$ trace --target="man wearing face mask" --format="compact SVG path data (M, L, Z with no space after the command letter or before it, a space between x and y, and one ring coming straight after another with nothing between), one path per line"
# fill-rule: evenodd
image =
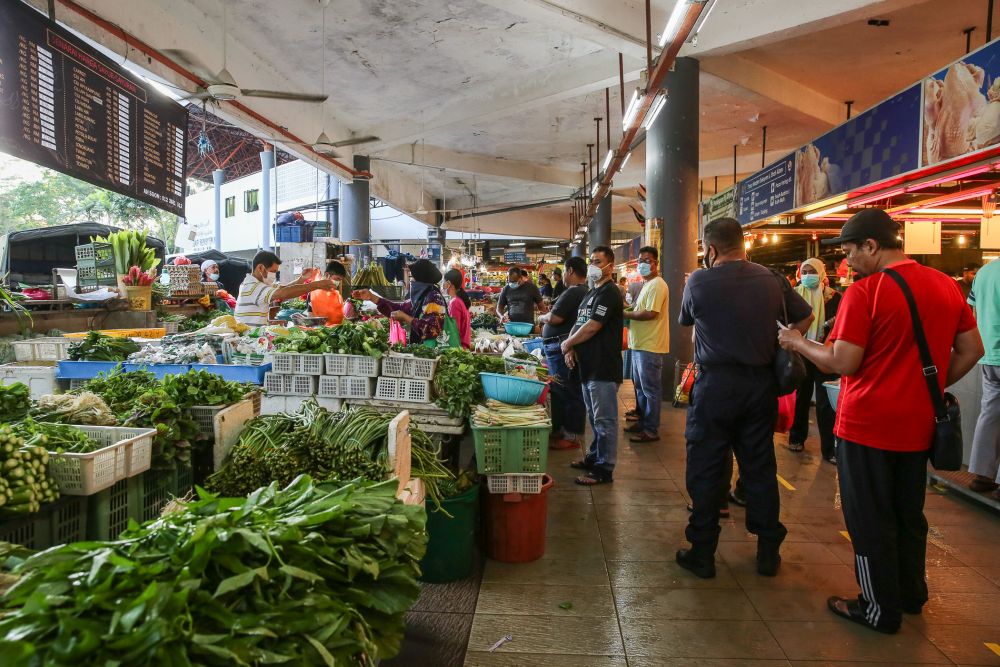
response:
M527 278L527 272L523 271L517 267L511 267L508 273L508 283L503 289L497 302L497 313L502 321L534 323L536 305L543 314L545 310L542 297L536 285Z
M624 318L630 321L628 337L632 356L632 379L635 387L639 420L624 431L631 434L630 442L645 443L658 441L662 394L662 373L664 357L669 351L669 324L668 320L669 288L659 273L657 249L647 246L640 249L638 259L638 272L643 279L643 286L632 309L624 311Z
M561 349L569 368L578 367L583 387L584 402L593 433L593 439L585 458L570 465L586 472L575 480L577 484L588 486L612 482L618 442L618 389L623 379L621 352L623 325L623 300L616 284L612 279L614 264L614 253L608 246L598 246L592 250L587 276L590 290L584 297L578 310L576 324L568 338L562 342Z
M692 273L684 288L679 324L695 327L695 358L698 374L690 394L685 435L687 442L686 485L693 505L685 535L692 546L677 552L676 561L701 578L715 577L714 555L720 536L719 512L729 488L732 454L736 454L746 509L746 529L757 536L757 572L764 576L776 576L780 561L779 548L788 530L779 521L780 509L772 429L777 415L777 382L774 372L776 321L785 319L785 310L794 328L805 332L812 319L811 309L784 278L747 259L742 228L734 218L723 218L710 222L704 229L705 269Z
M240 287L236 307L235 316L238 321L249 326L262 326L268 323L269 310L272 303L296 298L314 290L328 290L334 287L333 282L327 278L308 283L306 281L318 275L318 269L305 269L298 280L283 286L276 283L277 273L280 268L281 259L271 251L260 251L253 257L251 273L247 275Z
M205 260L201 265L202 277L202 281L207 282L214 282L221 289L224 287L220 281L220 273L218 263L214 260Z
M935 415L926 377L935 377L942 390L962 378L983 355L983 346L972 312L951 278L906 258L897 235L899 226L886 212L871 208L856 213L845 223L838 238L822 242L840 244L858 279L844 294L830 338L834 345L825 347L793 331L779 331L780 346L799 352L817 366L843 376L835 427L842 508L855 553L855 572L861 592L856 598L830 597L827 606L837 615L883 633L895 633L901 625L902 613L919 614L929 595L924 572L928 524L923 513L928 453L935 431ZM911 293L934 365L926 370L920 356L906 293L895 277L900 277Z

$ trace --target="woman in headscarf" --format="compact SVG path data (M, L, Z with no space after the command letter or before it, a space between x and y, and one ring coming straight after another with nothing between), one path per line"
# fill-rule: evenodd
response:
M409 266L410 278L409 300L401 303L393 302L373 294L367 289L353 291L354 298L364 299L375 303L380 313L409 326L410 332L408 340L409 344L417 344L430 340L436 340L442 332L446 307L439 285L442 279L441 271L434 263L426 259L420 259Z
M829 401L824 382L836 379L837 375L829 375L822 372L808 360L804 360L807 371L806 378L797 390L794 422L789 434L788 448L795 452L802 452L809 427L809 410L812 397L815 390L816 415L821 444L821 453L824 460L835 464L835 443L833 431L835 412ZM831 329L842 295L828 286L825 264L820 259L810 258L802 263L799 273L799 284L794 290L811 305L815 317L806 334L807 339L822 343Z

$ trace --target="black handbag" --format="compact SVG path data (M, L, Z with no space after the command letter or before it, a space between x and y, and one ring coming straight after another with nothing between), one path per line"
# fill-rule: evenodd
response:
M783 349L779 346L776 351L773 363L773 369L777 381L778 395L783 396L796 391L805 379L807 374L805 363L801 355L797 352ZM775 274L783 284L781 290L782 305L785 325L790 324L788 320L787 305L784 294L787 281L781 274Z
M919 350L923 374L928 388L935 415L935 430L929 454L931 464L939 471L956 471L961 469L963 456L963 438L961 428L961 415L959 401L952 393L942 392L938 382L938 370L933 361L912 292L900 274L894 270L886 268L882 271L890 276L900 287L908 303L916 342Z

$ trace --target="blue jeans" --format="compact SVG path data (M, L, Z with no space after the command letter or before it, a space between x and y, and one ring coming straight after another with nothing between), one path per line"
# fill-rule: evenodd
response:
M545 344L544 349L549 372L556 380L551 386L552 396L552 430L557 433L561 430L566 439L582 439L585 429L586 417L583 394L583 389L578 373L567 366L559 342Z
M584 461L607 475L611 475L615 467L618 438L618 384L610 381L588 381L583 384L583 396L594 437Z
M636 409L640 417L639 423L645 433L656 436L659 428L662 396L662 372L665 354L638 350L632 350L633 360L632 379L635 387L637 399L637 405Z

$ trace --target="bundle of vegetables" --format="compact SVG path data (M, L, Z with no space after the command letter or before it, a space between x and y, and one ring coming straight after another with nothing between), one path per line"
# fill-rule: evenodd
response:
M193 370L184 374L172 375L167 375L162 382L163 387L171 397L180 404L187 406L213 406L231 404L241 401L249 392L259 389L256 385L247 385L242 383L228 381L215 374L202 370Z
M419 562L426 550L425 511L394 499L395 483L318 484L304 475L282 490L275 483L243 500L222 499L206 494L176 511L124 533L120 541L67 544L36 554L17 564L13 572L21 577L0 602L6 611L0 627L0 664L33 667L58 664L103 665L243 666L269 664L370 666L397 653L403 637L404 615L419 595Z
M142 347L129 338L110 337L95 331L89 331L85 338L70 345L68 352L70 361L125 361L129 355L139 351Z
M153 373L144 370L124 372L119 365L111 373L99 375L86 382L78 392L91 392L101 398L115 415L122 416L130 414L136 398L149 390L159 386L160 382ZM89 422L75 422L79 423L91 423Z
M379 359L388 349L388 331L375 321L362 322L358 323L346 321L335 327L324 327L313 329L289 328L288 336L276 337L274 341L275 351L282 353L301 353L316 354L329 353L372 356Z
M129 268L128 272L124 277L122 281L125 286L149 286L153 284L154 278L151 274L134 265Z
M207 488L225 495L242 495L274 481L284 483L300 474L309 474L319 480L346 480L358 477L380 481L393 472L389 467L387 449L388 425L394 416L363 409L330 412L320 407L313 401L306 401L298 413L260 416L248 423L223 468L207 480ZM411 426L411 474L424 480L428 496L438 501L437 482L453 477L438 458L439 453L428 436Z
M405 354L411 354L416 357L432 359L437 357L439 352L439 348L431 348L421 344L411 344L405 345L397 343L390 346L390 351Z
M35 420L56 423L86 425L115 426L118 422L117 413L112 411L101 397L88 391L84 391L79 394L62 394L44 395L40 397L30 414ZM129 403L134 402L135 393L127 399Z
M130 267L136 266L142 271L148 271L154 268L160 262L155 256L155 251L146 245L146 233L134 230L124 230L111 233L106 237L94 237L92 241L111 244L114 252L116 270L118 274L123 275L128 272Z
M544 407L538 404L527 406L516 406L491 399L487 399L485 405L476 405L472 415L472 422L474 426L525 428L544 427L551 426L551 421Z
M191 404L178 402L163 386L158 386L147 391L134 400L131 413L123 420L123 425L156 429L156 434L153 439L153 467L162 468L171 466L177 461L185 462L190 461L192 444L201 434L197 422L191 417L189 409Z
M26 414L29 409L31 404L29 387L22 383L18 382L9 385L0 385L0 422L13 421L21 418Z
M190 315L183 321L178 324L178 332L191 332L203 328L217 318L232 314L216 310L211 310Z
M38 421L28 418L11 426L15 434L34 445L42 447L47 451L79 453L88 453L101 449L103 445L72 425Z
M447 348L441 352L433 384L438 397L436 403L448 412L451 417L466 419L471 413L474 405L482 402L485 397L479 377L479 372L504 373L505 367L503 359L475 353L459 348Z
M389 286L390 283L385 276L380 264L372 263L359 269L353 279L354 286Z
M323 354L331 351L329 334L326 328L309 329L289 328L289 335L281 337L276 337L274 341L274 348L276 352L287 353Z
M42 503L55 501L59 498L58 485L48 477L48 469L49 455L44 446L40 445L44 440L37 435L27 442L15 432L10 425L2 425L0 429L0 460L2 464L0 475L0 508L5 515L22 515L38 512ZM6 664L1 659L0 664Z
M471 328L476 329L485 329L496 330L500 323L499 319L495 313L485 312L473 316L470 323Z

